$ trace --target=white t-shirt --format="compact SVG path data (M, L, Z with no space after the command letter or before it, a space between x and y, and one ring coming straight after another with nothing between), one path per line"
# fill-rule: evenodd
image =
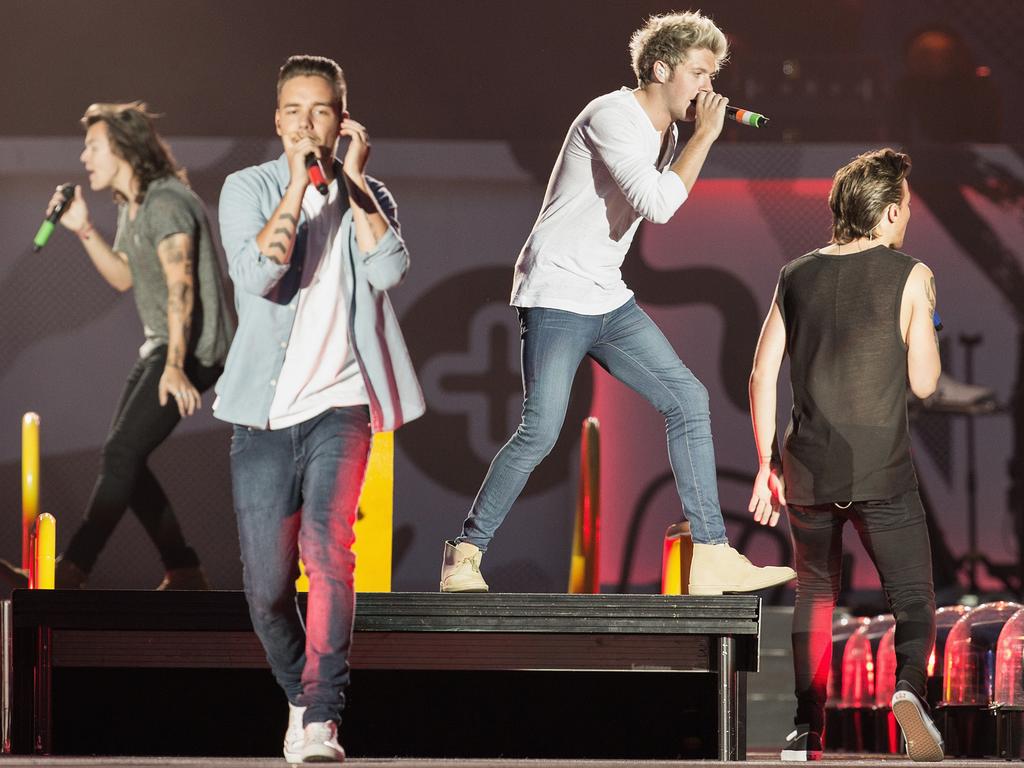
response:
M676 152L677 132L674 123L663 153L660 136L631 89L625 88L599 97L587 105L572 124L551 175L541 212L516 263L511 305L523 307L541 306L590 315L607 313L622 305L633 295L623 282L620 269L642 216L659 224L669 220L688 195L680 176L667 168Z
M306 252L301 286L296 302L296 315L269 414L270 429L279 429L306 421L331 408L365 404L369 401L363 378L349 341L349 295L343 277L340 229L342 215L337 205L339 186L336 178L330 185L328 196L323 195L310 186L306 189L302 204L307 223Z

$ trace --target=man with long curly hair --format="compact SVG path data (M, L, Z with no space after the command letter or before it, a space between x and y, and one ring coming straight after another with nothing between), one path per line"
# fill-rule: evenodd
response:
M103 450L101 469L83 519L57 564L55 578L57 588L81 588L126 509L130 506L159 552L166 574L158 589L208 589L197 553L187 543L164 490L148 466L148 457L171 433L180 420L201 408L201 394L219 378L235 326L225 299L220 268L202 201L187 187L186 176L153 126L153 117L142 102L122 104L93 104L84 113L85 145L81 157L92 191L110 190L119 208L117 232L111 245L93 225L80 185L59 223L77 236L99 274L118 292L132 289L146 338L119 400ZM26 575L4 564L8 579L18 584ZM51 211L62 198L59 188L50 203Z

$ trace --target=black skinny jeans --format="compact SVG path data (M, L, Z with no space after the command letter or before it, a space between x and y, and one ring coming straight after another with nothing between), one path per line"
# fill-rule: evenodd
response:
M181 418L173 396L164 407L158 403L158 385L165 366L167 350L166 345L137 361L130 373L115 412L102 453L101 469L84 517L63 556L86 572L91 571L101 551L127 508L131 508L158 550L165 570L198 566L198 555L187 545L168 498L147 464L149 456L171 433ZM185 372L195 388L202 393L214 384L222 371L222 367L205 367L191 356L186 360Z
M922 699L926 692L927 661L935 639L935 605L929 541L924 510L916 489L890 499L854 502L844 510L832 504L809 506L790 505L788 510L797 571L797 591L792 636L797 705L795 724L808 724L813 732L823 733L828 676L832 655L832 614L840 589L843 525L849 520L854 525L879 574L895 622L896 679L910 684Z

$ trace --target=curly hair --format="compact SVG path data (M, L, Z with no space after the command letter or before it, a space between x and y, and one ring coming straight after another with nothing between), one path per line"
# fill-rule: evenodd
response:
M661 60L671 68L684 61L690 49L706 49L712 52L719 67L728 59L728 43L724 34L711 19L696 11L687 12L651 16L644 26L634 32L629 43L632 67L641 88L652 81L652 69L655 62Z
M150 184L154 181L169 176L174 176L187 185L186 171L177 164L168 145L155 130L153 120L158 116L149 112L144 102L136 101L128 103L94 103L87 108L81 120L82 125L86 129L99 122L105 123L110 143L115 154L128 162L139 184L139 189L135 202L141 203ZM115 198L122 202L120 193L115 191Z
M909 176L911 168L911 157L887 147L859 155L835 173L828 200L833 217L832 243L845 244L862 237L871 237L886 207L891 204L900 204L903 198L902 182Z

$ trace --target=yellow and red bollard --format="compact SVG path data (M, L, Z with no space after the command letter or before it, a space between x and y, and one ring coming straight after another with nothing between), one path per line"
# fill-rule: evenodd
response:
M600 464L599 421L592 416L584 420L582 430L580 460L580 477L574 528L568 593L596 594L600 592L599 569L600 507Z
M39 467L40 463L39 434L40 419L37 413L29 412L24 414L22 422L22 538L21 565L24 570L31 571L33 567L33 555L31 543L31 533L35 524L39 509Z
M354 587L357 592L391 592L394 482L394 432L381 432L374 435L367 469L358 504L357 518L354 526L355 542L352 548L356 561L354 576ZM300 553L299 567L300 574L296 581L296 591L309 592L309 579Z
M35 546L35 557L30 586L35 589L54 589L55 581L56 538L55 533L56 522L54 516L47 513L41 513L37 519L33 538Z
M690 567L693 554L693 545L689 522L683 521L669 525L665 535L663 550L661 593L667 595L684 595L689 594L688 584Z

